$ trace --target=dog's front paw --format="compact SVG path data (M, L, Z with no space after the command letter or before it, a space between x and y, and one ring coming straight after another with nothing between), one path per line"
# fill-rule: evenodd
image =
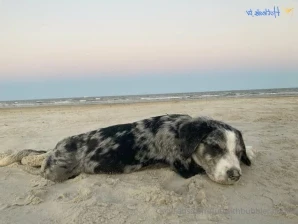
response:
M257 151L254 147L250 146L247 146L246 148L246 152L247 156L251 162L252 161L255 159L257 152Z

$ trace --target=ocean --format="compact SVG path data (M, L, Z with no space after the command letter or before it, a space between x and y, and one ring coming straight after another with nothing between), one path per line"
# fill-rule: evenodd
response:
M221 98L228 98L251 97L290 96L298 96L298 88L284 88L282 89L269 89L247 90L220 91L200 92L179 93L163 94L134 95L120 96L104 96L90 97L86 96L82 97L66 98L44 99L24 100L0 101L0 108L28 107L48 106L67 105L79 105L102 104L132 103L145 102L175 101L182 100L196 100L200 99Z

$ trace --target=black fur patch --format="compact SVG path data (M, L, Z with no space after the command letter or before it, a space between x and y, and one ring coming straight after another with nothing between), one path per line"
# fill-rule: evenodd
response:
M155 135L158 131L160 128L161 124L162 124L160 120L161 116L157 116L159 117L154 117L150 119L146 119L143 121L144 125L145 128L149 130Z
M125 166L130 165L135 165L139 163L139 161L135 159L136 152L141 149L135 144L135 139L134 135L131 130L132 124L124 124L120 125L114 126L107 128L101 129L100 134L101 138L111 138L114 144L119 146L115 149L111 149L107 150L104 146L97 147L95 154L90 159L99 163L99 165L95 168L94 173L103 172L123 172ZM121 136L117 136L116 133L122 133ZM106 154L102 152L106 150Z
M65 149L69 152L76 151L77 149L77 139L75 137L71 137L67 143L65 145Z
M88 139L87 146L87 154L90 153L90 152L95 150L98 145L98 143L99 143L97 139L93 138L89 140Z

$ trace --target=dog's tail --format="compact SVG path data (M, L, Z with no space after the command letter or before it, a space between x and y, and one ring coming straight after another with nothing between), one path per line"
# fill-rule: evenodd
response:
M20 162L23 164L28 163L27 159L24 158L29 157L28 158L32 157L36 158L37 157L40 155L47 153L47 151L42 151L27 149L20 151L11 155L9 155L1 159L0 160L0 167L7 166L11 164L16 162ZM36 164L36 166L39 166L39 164ZM40 158L41 159L44 157ZM40 163L39 161L38 163ZM23 160L24 159L24 162Z

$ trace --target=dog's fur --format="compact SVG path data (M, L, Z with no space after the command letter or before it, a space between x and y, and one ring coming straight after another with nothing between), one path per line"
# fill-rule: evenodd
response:
M174 114L154 117L136 122L116 125L65 138L56 145L56 147L48 152L27 150L22 151L12 156L0 160L0 166L4 166L16 161L21 161L26 165L26 156L35 156L39 154L40 158L38 163L32 166L42 165L40 172L42 176L53 181L63 181L78 175L83 172L88 173L128 173L138 170L151 164L162 163L168 164L172 169L184 178L188 178L201 173L206 173L213 180L219 183L226 184L232 184L238 181L241 175L240 162L241 161L250 167L251 163L249 156L251 152L247 153L245 145L240 131L222 122L203 117L193 118L187 115Z

